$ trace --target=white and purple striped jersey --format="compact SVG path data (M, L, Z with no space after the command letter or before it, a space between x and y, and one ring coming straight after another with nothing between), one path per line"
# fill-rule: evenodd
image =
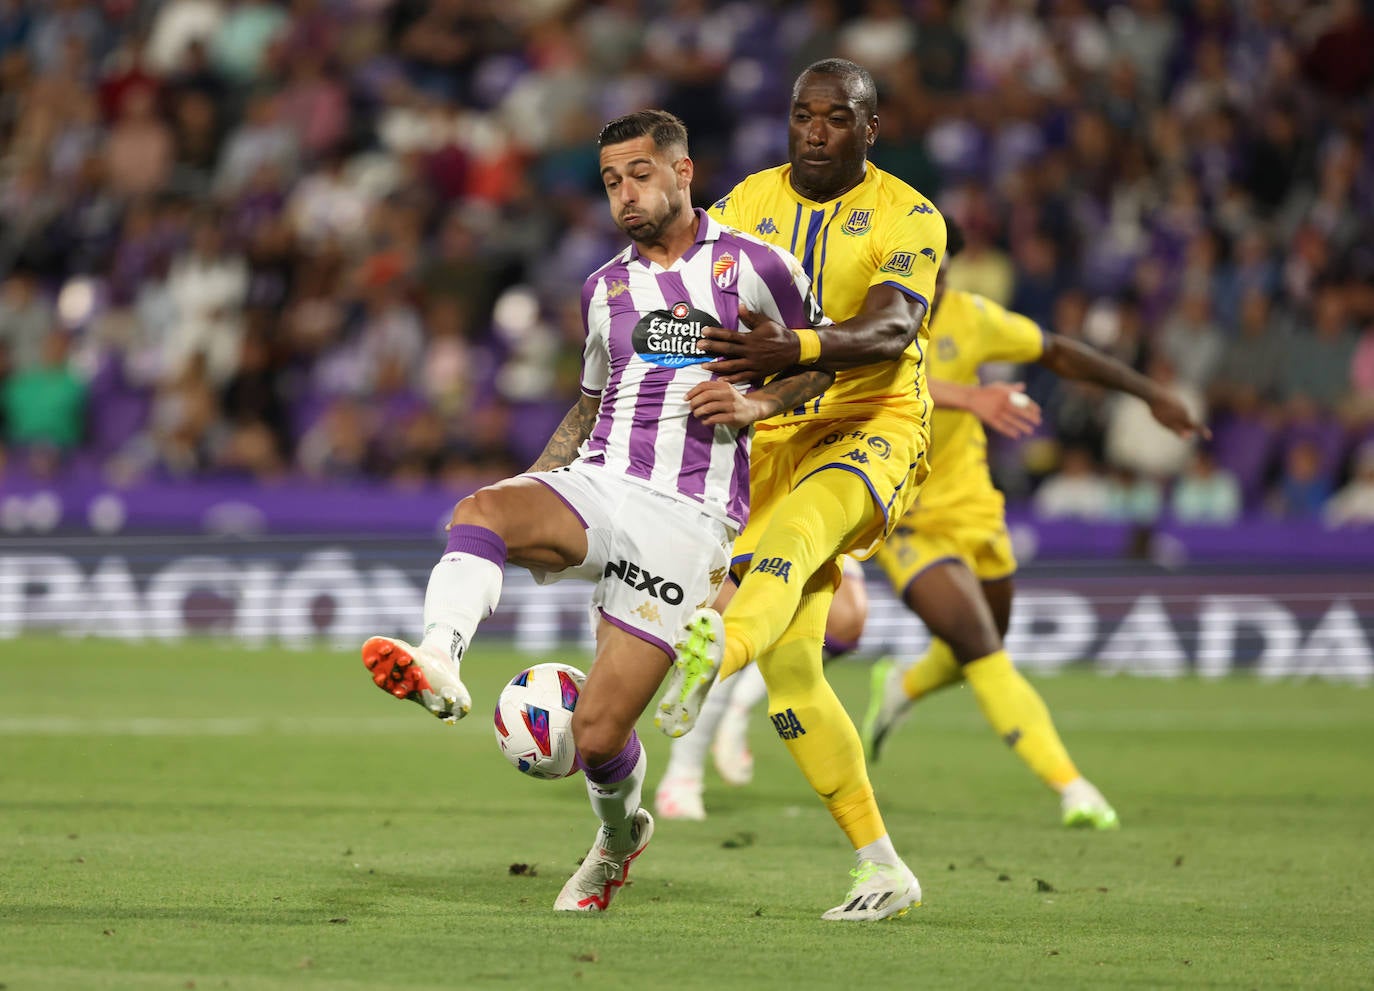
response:
M581 296L586 338L582 379L582 392L601 399L598 420L578 456L586 464L608 467L655 490L700 504L703 510L742 530L749 513L749 442L753 431L707 426L692 416L685 395L694 385L714 377L704 364L712 359L695 346L703 326L740 329L738 310L740 304L793 328L829 324L811 295L810 280L794 257L751 236L720 224L698 209L697 242L667 270L643 257L632 244L587 279Z

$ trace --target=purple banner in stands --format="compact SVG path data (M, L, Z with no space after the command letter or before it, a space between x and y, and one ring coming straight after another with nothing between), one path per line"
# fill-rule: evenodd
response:
M441 532L455 502L465 493L432 489L408 490L378 485L318 486L295 483L269 487L245 483L152 485L120 490L93 483L50 488L26 480L0 479L0 535L82 534L117 535L147 534L262 535L367 535L416 538ZM1374 565L1374 527L1332 531L1313 523L1283 523L1260 519L1218 528L1185 527L1165 522L1146 532L1128 525L1037 521L1026 515L1013 515L1009 524L1022 562L1095 559L1143 559L1162 564L1323 562Z

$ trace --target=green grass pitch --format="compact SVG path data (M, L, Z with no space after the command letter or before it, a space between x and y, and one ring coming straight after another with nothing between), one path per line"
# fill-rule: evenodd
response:
M555 916L551 901L594 835L580 778L552 784L523 779L498 756L488 716L498 687L527 661L499 646L479 645L464 667L477 707L467 722L449 728L373 689L355 653L242 650L216 644L134 646L55 639L0 640L0 984L9 991L36 989L501 989L1170 988L1357 988L1374 986L1374 696L1367 690L1321 684L1120 680L1075 673L1038 681L1081 768L1113 798L1125 825L1118 834L1067 832L1057 825L1057 804L986 729L967 691L951 690L922 704L872 772L893 838L923 881L926 904L903 919L868 925L822 923L817 916L842 896L851 859L845 842L761 718L756 726L757 783L734 791L709 778L710 821L664 824L607 916ZM866 668L845 662L830 673L852 713L864 706ZM667 743L645 722L652 788L663 768Z

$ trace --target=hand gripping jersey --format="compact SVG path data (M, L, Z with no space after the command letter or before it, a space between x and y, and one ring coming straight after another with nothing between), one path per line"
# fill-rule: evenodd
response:
M839 323L860 313L869 288L885 283L929 304L947 239L943 218L930 202L912 187L869 163L862 183L834 200L819 204L803 198L790 186L791 165L784 165L749 176L710 209L723 223L782 247L798 258L813 284L816 300L829 317ZM819 398L772 421L843 419L866 416L878 411L907 411L924 421L929 405L921 357L929 329L925 320L917 338L899 360L840 371L834 384Z
M685 396L694 385L714 377L705 365L712 357L696 348L701 329L709 325L738 330L740 303L789 326L820 326L827 323L811 294L810 281L794 258L756 238L725 228L698 209L697 243L667 269L645 259L632 244L585 280L581 304L587 334L582 380L583 393L601 398L598 418L578 457L588 465L606 467L653 489L700 505L705 511L741 530L749 515L749 432L705 425L691 415Z

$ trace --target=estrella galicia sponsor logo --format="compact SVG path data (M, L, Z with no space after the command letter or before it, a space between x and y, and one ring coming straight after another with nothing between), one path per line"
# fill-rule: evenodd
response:
M780 578L785 584L790 576L791 561L780 557L762 558L751 570L755 573L770 574Z
M645 591L650 596L671 605L681 604L684 598L684 590L679 584L666 580L662 577L653 575L635 564L622 559L615 562L607 562L602 578L617 577L626 585L637 591Z
M705 327L722 325L717 318L692 307L687 302L677 302L668 310L655 310L645 314L636 325L632 333L632 345L639 357L646 361L663 367L678 368L710 361L711 356L700 350L696 343Z
M899 251L892 253L881 267L880 271L887 272L903 276L910 276L913 270L916 254L912 252Z
M781 712L770 714L770 719L778 736L784 740L793 740L807 733L791 707Z
M907 216L915 214L928 215L935 213L934 208L927 203L921 203L912 207Z
M852 209L849 214L842 228L844 234L858 236L865 234L870 229L873 211L872 209Z

